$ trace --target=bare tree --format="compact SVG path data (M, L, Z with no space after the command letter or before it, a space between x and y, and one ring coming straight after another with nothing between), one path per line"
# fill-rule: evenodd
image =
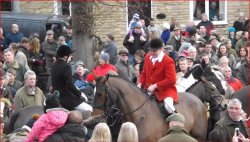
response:
M72 2L72 17L73 37L73 46L75 50L74 55L74 60L80 60L84 61L85 64L88 69L92 69L93 68L95 64L94 60L95 52L93 46L94 48L94 28L95 22L94 24L93 7L93 2Z

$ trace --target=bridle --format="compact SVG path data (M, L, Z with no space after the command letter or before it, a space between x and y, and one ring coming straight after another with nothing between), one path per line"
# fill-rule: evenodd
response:
M217 104L215 109L218 109L218 105L221 110L222 111L226 109L227 108L223 108L222 105L223 101L226 102L226 101L225 99L215 86L210 82L206 80L207 79L203 76L200 77L200 78L203 83L204 81L205 86L204 87L208 89L212 90L216 92L216 94L220 94L218 95L214 95L214 93L211 93L211 99L215 102L217 102L217 99L215 99L219 97L222 99L218 102L220 103L215 103Z
M125 116L136 112L142 108L143 108L144 105L148 105L147 106L144 111L144 112L140 118L138 122L134 123L137 125L143 121L145 119L147 110L148 110L150 100L148 97L144 100L142 104L141 104L137 107L131 111L127 112L121 112L117 105L118 98L115 94L111 94L110 89L110 88L106 82L104 87L103 85L104 88L101 88L105 90L105 99L103 104L101 105L95 105L94 108L96 108L104 110L104 111L102 114L102 115L106 120L109 118L115 118L114 122L111 124L108 125L111 126L116 126L117 124L118 123L123 121L123 119Z

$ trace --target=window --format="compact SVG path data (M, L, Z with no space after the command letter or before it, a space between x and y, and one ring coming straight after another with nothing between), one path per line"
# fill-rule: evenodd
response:
M140 17L141 18L145 20L145 25L148 26L149 24L149 20L151 17L151 0L137 1L135 1L127 0L127 15L128 13L127 17L128 25L132 18L135 13L138 13Z
M1 11L12 11L12 1L1 1Z
M196 25L197 24L200 22L202 13L206 13L208 16L210 21L214 21L212 22L216 25L221 24L228 24L227 21L227 1L211 0L193 0L195 1L190 1L190 21L195 21Z

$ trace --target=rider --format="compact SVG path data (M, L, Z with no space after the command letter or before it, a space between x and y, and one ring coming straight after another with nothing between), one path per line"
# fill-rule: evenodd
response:
M60 94L59 99L61 105L65 108L69 110L75 109L84 112L92 112L92 107L88 104L84 102L88 102L86 95L78 90L74 85L72 79L72 74L71 67L68 63L71 61L73 50L72 52L71 48L66 45L61 45L57 50L57 56L58 58L51 68L51 72L52 84L53 90L57 90Z
M152 39L150 45L150 54L145 55L144 67L142 72L141 73L138 85L137 85L140 89L142 86L144 90L145 89L150 93L151 93L156 97L158 101L164 101L164 105L168 113L172 113L176 112L176 110L173 104L173 103L178 101L178 98L176 86L175 87L176 81L175 64L173 60L168 56L164 54L163 49L163 43L161 39L157 38L156 39Z

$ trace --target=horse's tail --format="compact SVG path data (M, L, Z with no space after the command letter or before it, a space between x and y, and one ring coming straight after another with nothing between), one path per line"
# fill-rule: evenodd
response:
M17 119L19 115L19 112L15 112L11 115L9 123L9 132L15 131L14 130L14 126Z

